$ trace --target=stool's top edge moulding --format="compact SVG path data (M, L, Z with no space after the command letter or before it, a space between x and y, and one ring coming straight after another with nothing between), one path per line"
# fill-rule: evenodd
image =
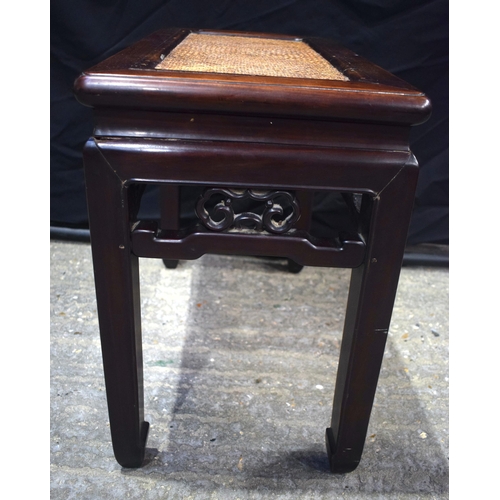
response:
M161 111L201 112L331 119L343 119L388 122L396 124L415 125L424 121L430 116L431 108L429 99L419 90L351 51L328 39L311 37L301 38L283 35L224 31L194 31L187 29L165 29L154 33L87 70L76 80L74 88L76 97L82 104L93 107L117 107Z

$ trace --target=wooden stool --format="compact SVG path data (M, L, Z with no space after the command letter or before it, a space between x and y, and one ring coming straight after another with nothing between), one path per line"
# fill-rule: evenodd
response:
M76 98L83 104L95 108L95 131L83 150L99 323L113 448L117 460L123 467L140 467L143 461L148 428L143 412L143 381L138 256L170 260L195 259L206 253L281 256L301 265L352 268L352 273L330 426L325 433L331 471L346 472L355 469L361 458L396 293L418 175L418 165L408 146L410 126L426 121L430 114L430 102L421 92L345 48L324 39L265 34L170 29L157 32L83 73L75 83ZM352 212L353 230L333 232L329 238L321 237L311 232L311 214L315 193L340 192ZM138 220L141 195L146 185L159 185L161 221ZM179 217L179 193L188 186L199 186L202 192L192 208L198 222L186 226Z

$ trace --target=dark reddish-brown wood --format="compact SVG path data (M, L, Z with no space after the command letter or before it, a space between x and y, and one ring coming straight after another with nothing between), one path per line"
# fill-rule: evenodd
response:
M95 130L84 149L85 171L99 320L112 439L116 458L123 467L139 467L143 459L148 425L143 418L142 367L138 267L138 257L162 258L168 267L174 267L178 259L194 259L206 253L262 255L288 257L291 270L299 271L302 265L332 266L353 268L331 422L326 434L329 461L332 472L349 472L357 466L361 457L394 302L418 175L418 165L408 146L409 128L428 119L431 103L420 91L334 42L316 38L302 39L350 79L345 81L155 70L155 65L192 31L185 29L161 30L85 72L75 83L75 94L80 102L95 109ZM327 239L312 235L310 223L314 192L342 192L355 220L354 229L340 230ZM184 186L216 187L192 207L199 217L198 223L184 227L179 217L179 191ZM160 187L160 221L137 220L142 190L151 183ZM234 201L247 198L263 204L260 212L235 213ZM224 195L215 208L204 207L212 192ZM293 40L298 38L246 32L245 36ZM238 230L239 223L269 231ZM223 218L214 222L210 210L218 210Z

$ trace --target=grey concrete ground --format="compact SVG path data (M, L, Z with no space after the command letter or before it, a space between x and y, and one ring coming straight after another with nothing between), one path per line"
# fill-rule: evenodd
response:
M438 268L403 268L402 275L364 454L360 466L351 474L333 475L329 472L323 435L329 422L350 271L339 269L306 268L299 274L288 274L284 262L257 258L208 256L193 262L181 262L177 269L168 271L160 260L141 260L146 419L151 423L146 464L139 470L122 469L113 459L102 372L90 249L87 243L51 242L51 499L303 499L344 498L413 499L448 498L448 269Z

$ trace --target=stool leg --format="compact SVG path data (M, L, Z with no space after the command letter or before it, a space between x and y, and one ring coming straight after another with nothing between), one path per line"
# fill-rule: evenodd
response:
M161 218L160 225L161 229L176 230L180 229L180 188L176 185L164 184L159 186L160 204L160 212ZM162 259L166 268L171 269L177 268L179 260Z
M301 214L299 220L295 223L295 228L309 232L311 224L314 198L314 191L308 191L298 190L296 193L296 197L299 203ZM298 273L302 270L304 266L297 263L291 259L287 259L287 264L289 272L294 273Z
M103 157L93 140L89 140L84 150L85 171L95 284L106 390L112 440L115 457L122 467L140 467L143 461L149 424L144 421L143 407L142 353L140 313L138 258L132 254L130 244L130 208L126 188Z
M370 234L367 244L367 256L363 265L353 270L350 287L334 397L331 426L326 432L327 451L332 472L349 472L355 469L360 461L364 445L394 303L412 208L417 175L416 163L401 170L397 177L375 198L371 212Z

